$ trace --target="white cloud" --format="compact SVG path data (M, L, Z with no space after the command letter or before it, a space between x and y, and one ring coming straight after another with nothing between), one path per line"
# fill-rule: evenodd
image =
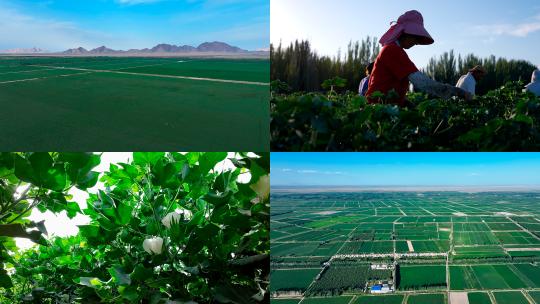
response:
M485 25L478 25L473 27L473 32L477 34L486 35L504 35L518 37L526 37L531 34L540 31L540 15L534 17L532 22L519 23L515 24L504 23Z
M318 171L316 170L299 170L296 172L306 174L311 174L318 173Z
M474 28L479 34L484 34L507 35L517 37L527 37L528 35L538 31L540 31L540 22L530 23L518 24L514 25L508 24L483 25L475 26Z

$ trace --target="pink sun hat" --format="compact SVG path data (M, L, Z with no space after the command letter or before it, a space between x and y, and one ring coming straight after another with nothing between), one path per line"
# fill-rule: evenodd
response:
M405 33L418 36L421 38L417 44L426 45L433 44L434 40L425 28L423 20L421 13L415 10L411 10L401 15L396 23L392 25L390 29L383 35L379 41L383 46L394 42L400 37L402 33Z

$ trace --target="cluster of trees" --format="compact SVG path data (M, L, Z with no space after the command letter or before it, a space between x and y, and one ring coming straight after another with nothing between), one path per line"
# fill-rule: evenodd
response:
M371 270L369 265L356 265L349 265L346 267L330 267L312 287L308 290L307 295L339 295L346 291L364 291L367 282L375 280L392 280L392 272L389 270Z
M271 80L279 80L287 83L292 91L304 91L309 92L321 90L323 81L336 77L340 77L347 80L344 88L351 91L357 90L361 79L365 76L365 69L370 62L374 61L379 52L380 48L376 38L367 37L365 40L349 44L346 52L342 57L341 50L336 57L320 56L313 50L309 41L297 41L288 46L284 46L280 44L277 47L271 44Z
M530 79L532 72L537 68L532 63L522 60L509 60L492 56L486 58L482 58L469 54L463 57L460 55L456 56L453 50L442 54L439 58L435 57L431 58L427 66L423 71L435 80L446 83L453 84L457 83L461 75L467 74L468 70L476 65L481 65L486 69L488 73L477 85L476 90L477 94L483 95L489 91L500 87L510 81L517 81L521 80L527 83Z
M364 76L367 65L375 60L380 50L380 46L376 38L368 37L362 41L350 42L345 53L338 52L336 57L321 56L313 49L309 41L297 41L287 46L280 45L276 46L271 45L271 81L278 80L287 84L290 91L299 92L312 92L326 89L322 85L324 81L338 77L345 79L346 83L340 87L344 90L357 91L359 83ZM483 59L470 53L465 56L455 55L453 49L437 57L432 57L423 71L435 80L450 84L456 84L460 76L466 74L468 70L476 65L482 65L488 72L484 79L477 84L477 94L483 95L489 91L500 87L510 81L521 81L528 82L532 73L536 68L532 63L522 60L509 60L492 56Z

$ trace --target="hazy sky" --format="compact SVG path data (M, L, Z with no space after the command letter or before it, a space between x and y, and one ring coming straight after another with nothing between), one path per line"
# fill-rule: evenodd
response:
M283 185L289 186L300 185L320 185L337 186L341 185L368 186L385 186L389 185L418 186L474 186L483 185L488 186L511 185L540 185L540 153L408 153L271 153L272 186Z
M159 43L198 45L208 41L221 41L250 50L269 48L269 0L0 0L0 50L16 48L27 48L36 47L53 51L59 51L80 46L91 49L104 45L116 49L124 49L152 47Z
M468 1L464 0L442 1L417 0L413 1L386 0L380 1L338 0L331 1L322 0L271 0L271 42L277 44L280 40L287 44L297 39L309 39L320 54L337 55L338 49L345 50L349 41L363 40L368 35L380 38L389 28L389 24L406 11L415 9L423 13L425 26L436 42L430 46L416 46L407 52L420 69L424 67L430 58L452 49L461 54L473 53L483 57L493 54L502 57L528 60L540 66L540 2L536 0L504 1L490 1L486 0Z

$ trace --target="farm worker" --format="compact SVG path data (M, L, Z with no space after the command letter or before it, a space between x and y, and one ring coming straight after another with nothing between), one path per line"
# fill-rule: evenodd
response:
M468 92L472 95L474 96L475 95L475 91L476 83L482 79L487 73L487 72L482 66L478 65L471 69L470 69L466 75L461 76L456 85L456 87L460 88Z
M540 70L538 69L537 69L533 72L531 81L532 82L527 85L526 84L525 90L531 92L537 96L540 96Z
M433 39L424 27L423 18L420 12L413 10L407 12L400 16L397 22L381 37L380 42L383 47L375 62L367 94L370 103L376 103L380 102L378 99L370 98L372 94L378 91L390 97L389 92L394 91L397 93L397 97L393 99L387 99L387 102L393 103L403 106L407 105L405 98L410 81L414 84L415 89L443 98L448 98L452 96L458 96L467 99L472 99L471 95L463 90L450 85L440 83L433 80L419 70L409 58L404 49L409 49L415 45L428 45L434 43Z
M367 92L369 84L369 79L372 72L374 66L374 62L371 62L366 68L366 72L365 70L366 76L361 81L359 87L359 93L361 96L365 96Z

